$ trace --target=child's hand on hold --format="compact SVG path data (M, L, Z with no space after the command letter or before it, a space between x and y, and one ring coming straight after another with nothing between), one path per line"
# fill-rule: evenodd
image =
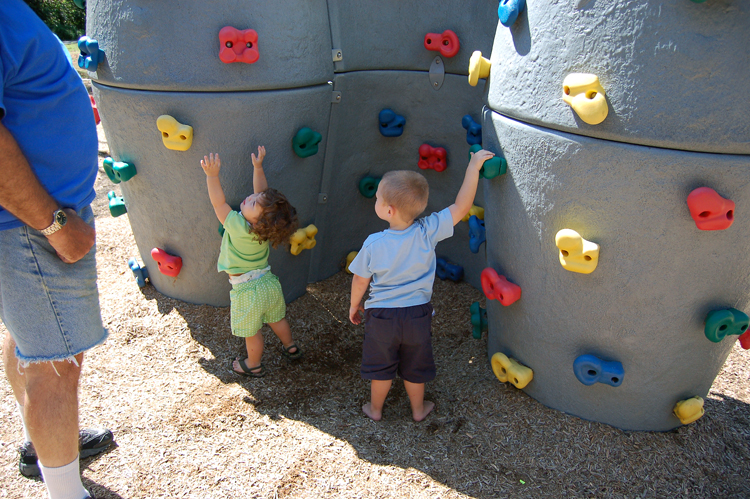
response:
M364 308L360 302L359 304L350 306L349 313L349 317L351 322L356 325L360 324L362 321L362 313L364 313Z
M477 171L481 170L482 167L485 161L495 156L495 154L487 150L481 149L475 153L471 153L471 159L469 163L469 168L473 168Z
M251 157L254 168L263 168L263 160L266 154L265 146L258 146L258 153L257 158L255 154L251 153Z
M204 158L201 162L201 166L208 177L218 177L221 165L220 160L218 153L210 153L210 156L204 156Z

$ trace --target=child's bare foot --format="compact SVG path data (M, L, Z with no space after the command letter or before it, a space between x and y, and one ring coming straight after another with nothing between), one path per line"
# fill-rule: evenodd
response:
M434 409L435 405L432 401L424 401L422 410L418 412L413 412L413 419L418 422L424 420L430 412Z
M382 411L377 412L372 409L371 404L372 403L368 403L362 406L362 408L363 412L374 421L380 421L382 417Z

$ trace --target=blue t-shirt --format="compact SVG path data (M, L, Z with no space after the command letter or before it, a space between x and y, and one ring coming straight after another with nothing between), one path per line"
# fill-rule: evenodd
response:
M2 82L0 89L0 120L14 137L42 185L61 206L78 210L91 203L95 196L94 184L98 170L98 138L89 96L79 76L70 63L59 40L22 0L0 0L0 75ZM0 206L0 230L23 226L21 222Z
M436 268L435 248L438 242L453 235L453 220L449 208L416 221L402 232L390 229L370 235L365 241L362 248L348 267L351 272L363 278L372 277L370 295L365 304L365 308L401 308L429 303L431 298Z

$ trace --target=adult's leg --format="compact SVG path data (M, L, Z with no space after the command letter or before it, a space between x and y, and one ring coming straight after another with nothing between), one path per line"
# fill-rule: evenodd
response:
M385 400L392 384L392 380L371 380L371 402L367 404L363 405L362 409L365 414L375 421L379 421L382 417L382 411Z
M31 363L22 371L25 384L24 420L39 460L45 467L59 467L70 463L77 458L79 452L78 403L78 385L83 357L83 353L75 356L78 365L69 361Z
M14 355L16 345L11 336L10 333L6 332L3 345L3 363L6 376L10 383L15 397L19 405L23 407L25 403L25 379L19 371L18 364L18 360Z

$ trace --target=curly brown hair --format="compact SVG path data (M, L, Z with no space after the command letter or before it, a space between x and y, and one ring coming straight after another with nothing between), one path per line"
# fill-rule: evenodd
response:
M298 228L298 222L296 210L282 193L272 188L268 188L261 192L258 201L263 210L257 221L252 227L252 231L258 236L259 240L264 241L268 240L274 249L281 244L288 243L291 236Z

